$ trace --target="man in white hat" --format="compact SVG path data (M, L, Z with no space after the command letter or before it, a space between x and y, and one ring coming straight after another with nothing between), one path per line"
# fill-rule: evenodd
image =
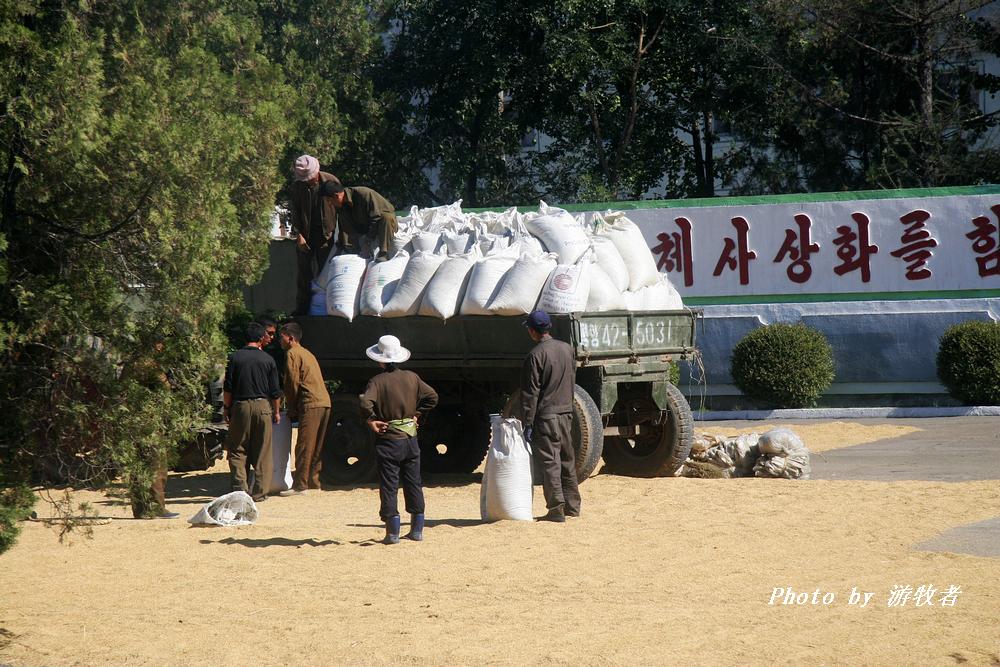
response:
M340 185L339 179L334 175L321 171L319 161L311 155L302 155L295 160L293 168L293 180L289 187L291 224L297 235L297 290L295 315L308 315L311 292L310 283L323 268L335 243L334 233L337 225L337 211L332 201L319 195L321 185L328 182Z
M371 379L360 399L362 416L376 435L376 455L380 481L380 516L386 527L385 544L399 543L400 518L397 506L397 496L400 480L402 480L406 511L411 515L411 531L406 537L416 541L422 540L425 506L420 475L420 450L417 435L418 420L435 407L438 401L437 393L414 372L400 369L396 365L409 359L410 353L395 336L387 335L366 350L367 356L378 363L384 371Z

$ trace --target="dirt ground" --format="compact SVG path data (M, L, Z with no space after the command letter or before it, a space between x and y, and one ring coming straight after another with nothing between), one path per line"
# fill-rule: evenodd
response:
M0 558L0 663L14 665L359 665L376 664L685 665L898 665L1000 665L1000 558L922 551L914 546L949 529L1000 516L1000 483L994 480L954 483L911 481L797 481L750 479L637 479L598 474L582 484L583 516L563 525L525 522L480 523L478 477L431 479L426 486L428 523L425 542L382 546L375 488L327 491L265 501L258 524L240 528L194 528L182 520L132 521L126 508L97 493L76 493L112 521L94 527L92 540L74 536L67 547L47 525L29 521L17 546ZM830 422L792 427L817 452L906 435L906 427ZM188 517L226 485L226 464L205 473L171 476L168 507ZM724 427L722 435L764 430L758 422ZM535 515L545 511L540 489L535 488ZM890 605L894 587L912 594Z

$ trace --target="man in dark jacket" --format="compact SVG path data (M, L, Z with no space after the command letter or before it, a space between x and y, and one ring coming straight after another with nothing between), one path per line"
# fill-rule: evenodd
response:
M566 516L576 517L580 515L581 502L576 475L576 456L572 441L572 418L575 377L575 362L572 346L550 336L551 320L546 311L536 310L529 315L524 323L530 336L536 343L524 362L521 375L521 406L525 435L542 469L543 491L548 512L541 520L564 522Z
M225 421L230 425L225 445L228 454L233 490L249 493L257 502L265 500L270 489L273 468L271 439L272 425L280 422L279 402L281 395L275 361L260 348L265 344L266 332L263 326L253 321L247 328L246 335L247 345L231 355L225 374L223 400ZM252 486L247 482L252 470L254 479Z
M308 313L311 295L310 283L325 265L335 241L334 234L337 224L337 212L333 202L320 196L320 187L326 183L340 184L335 175L320 171L319 161L311 155L303 155L296 159L293 170L294 179L289 188L290 200L291 225L297 234L297 275L296 314L304 316Z
M436 392L411 371L399 370L396 365L409 359L410 353L395 336L387 335L366 350L367 356L378 363L385 370L371 379L360 399L361 415L376 434L376 453L380 482L380 516L386 527L385 544L394 544L399 542L400 520L397 505L398 486L402 476L406 511L411 515L411 530L407 537L416 541L422 540L425 506L420 477L420 450L417 435L417 421L434 408L438 400Z
M379 258L386 257L392 240L398 229L393 205L379 193L367 187L345 187L338 183L323 183L321 193L327 200L332 201L337 210L341 237L347 236L345 251L366 256L370 254Z

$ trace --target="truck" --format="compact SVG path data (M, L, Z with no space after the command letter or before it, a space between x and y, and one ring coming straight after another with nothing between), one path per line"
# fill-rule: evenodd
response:
M324 445L321 480L328 486L349 485L373 480L376 470L374 435L361 419L359 397L369 379L381 369L365 356L365 350L385 334L396 335L413 354L404 366L416 372L439 393L439 405L422 420L418 434L424 473L472 473L482 462L489 448L491 415L517 416L519 378L523 360L533 344L523 325L524 317L461 315L444 320L419 316L392 318L360 316L351 321L338 317L297 317L306 347L316 356L326 381L333 384L331 416ZM698 310L686 309L670 311L577 313L553 316L552 336L572 345L577 365L572 428L578 479L586 480L604 458L606 472L640 477L671 476L685 461L692 445L693 421L690 406L681 392L670 380L671 363L694 355Z

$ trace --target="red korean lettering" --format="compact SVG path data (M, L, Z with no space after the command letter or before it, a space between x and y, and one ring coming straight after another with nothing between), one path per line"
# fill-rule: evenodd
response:
M995 224L986 216L981 216L973 219L974 230L964 235L972 241L972 249L977 256L976 260L980 277L1000 275L1000 237L998 233L999 226ZM990 207L993 214L1000 222L1000 204Z
M679 217L674 220L680 231L668 233L664 232L657 235L660 244L652 248L652 252L659 257L657 263L657 269L669 272L682 272L684 285L688 287L693 286L693 268L691 232L692 226L690 220L684 217Z
M868 283L871 279L871 269L870 262L871 255L877 254L879 250L878 246L870 243L869 229L870 219L864 213L856 212L851 216L857 227L856 233L849 225L841 225L836 228L838 236L832 241L837 248L836 254L842 262L834 267L834 271L839 277L855 270L860 271L862 283Z
M731 222L738 234L737 240L725 236L724 247L714 270L713 275L717 277L721 275L722 271L726 268L732 271L739 269L739 285L749 285L749 262L757 258L756 252L749 249L748 238L749 224L745 218L738 216L732 218Z
M786 270L789 279L796 283L806 283L811 276L812 269L809 260L810 255L819 251L819 245L811 241L811 220L806 214L796 214L794 219L798 227L798 233L790 228L785 231L785 239L773 261L776 263L780 262L787 256L793 260Z
M932 277L932 271L926 266L928 260L933 256L932 249L937 247L938 243L926 228L926 222L932 217L929 212L918 209L906 214L900 218L900 222L907 226L901 236L901 247L891 252L892 256L902 259L907 265L905 276L907 280L923 280Z

